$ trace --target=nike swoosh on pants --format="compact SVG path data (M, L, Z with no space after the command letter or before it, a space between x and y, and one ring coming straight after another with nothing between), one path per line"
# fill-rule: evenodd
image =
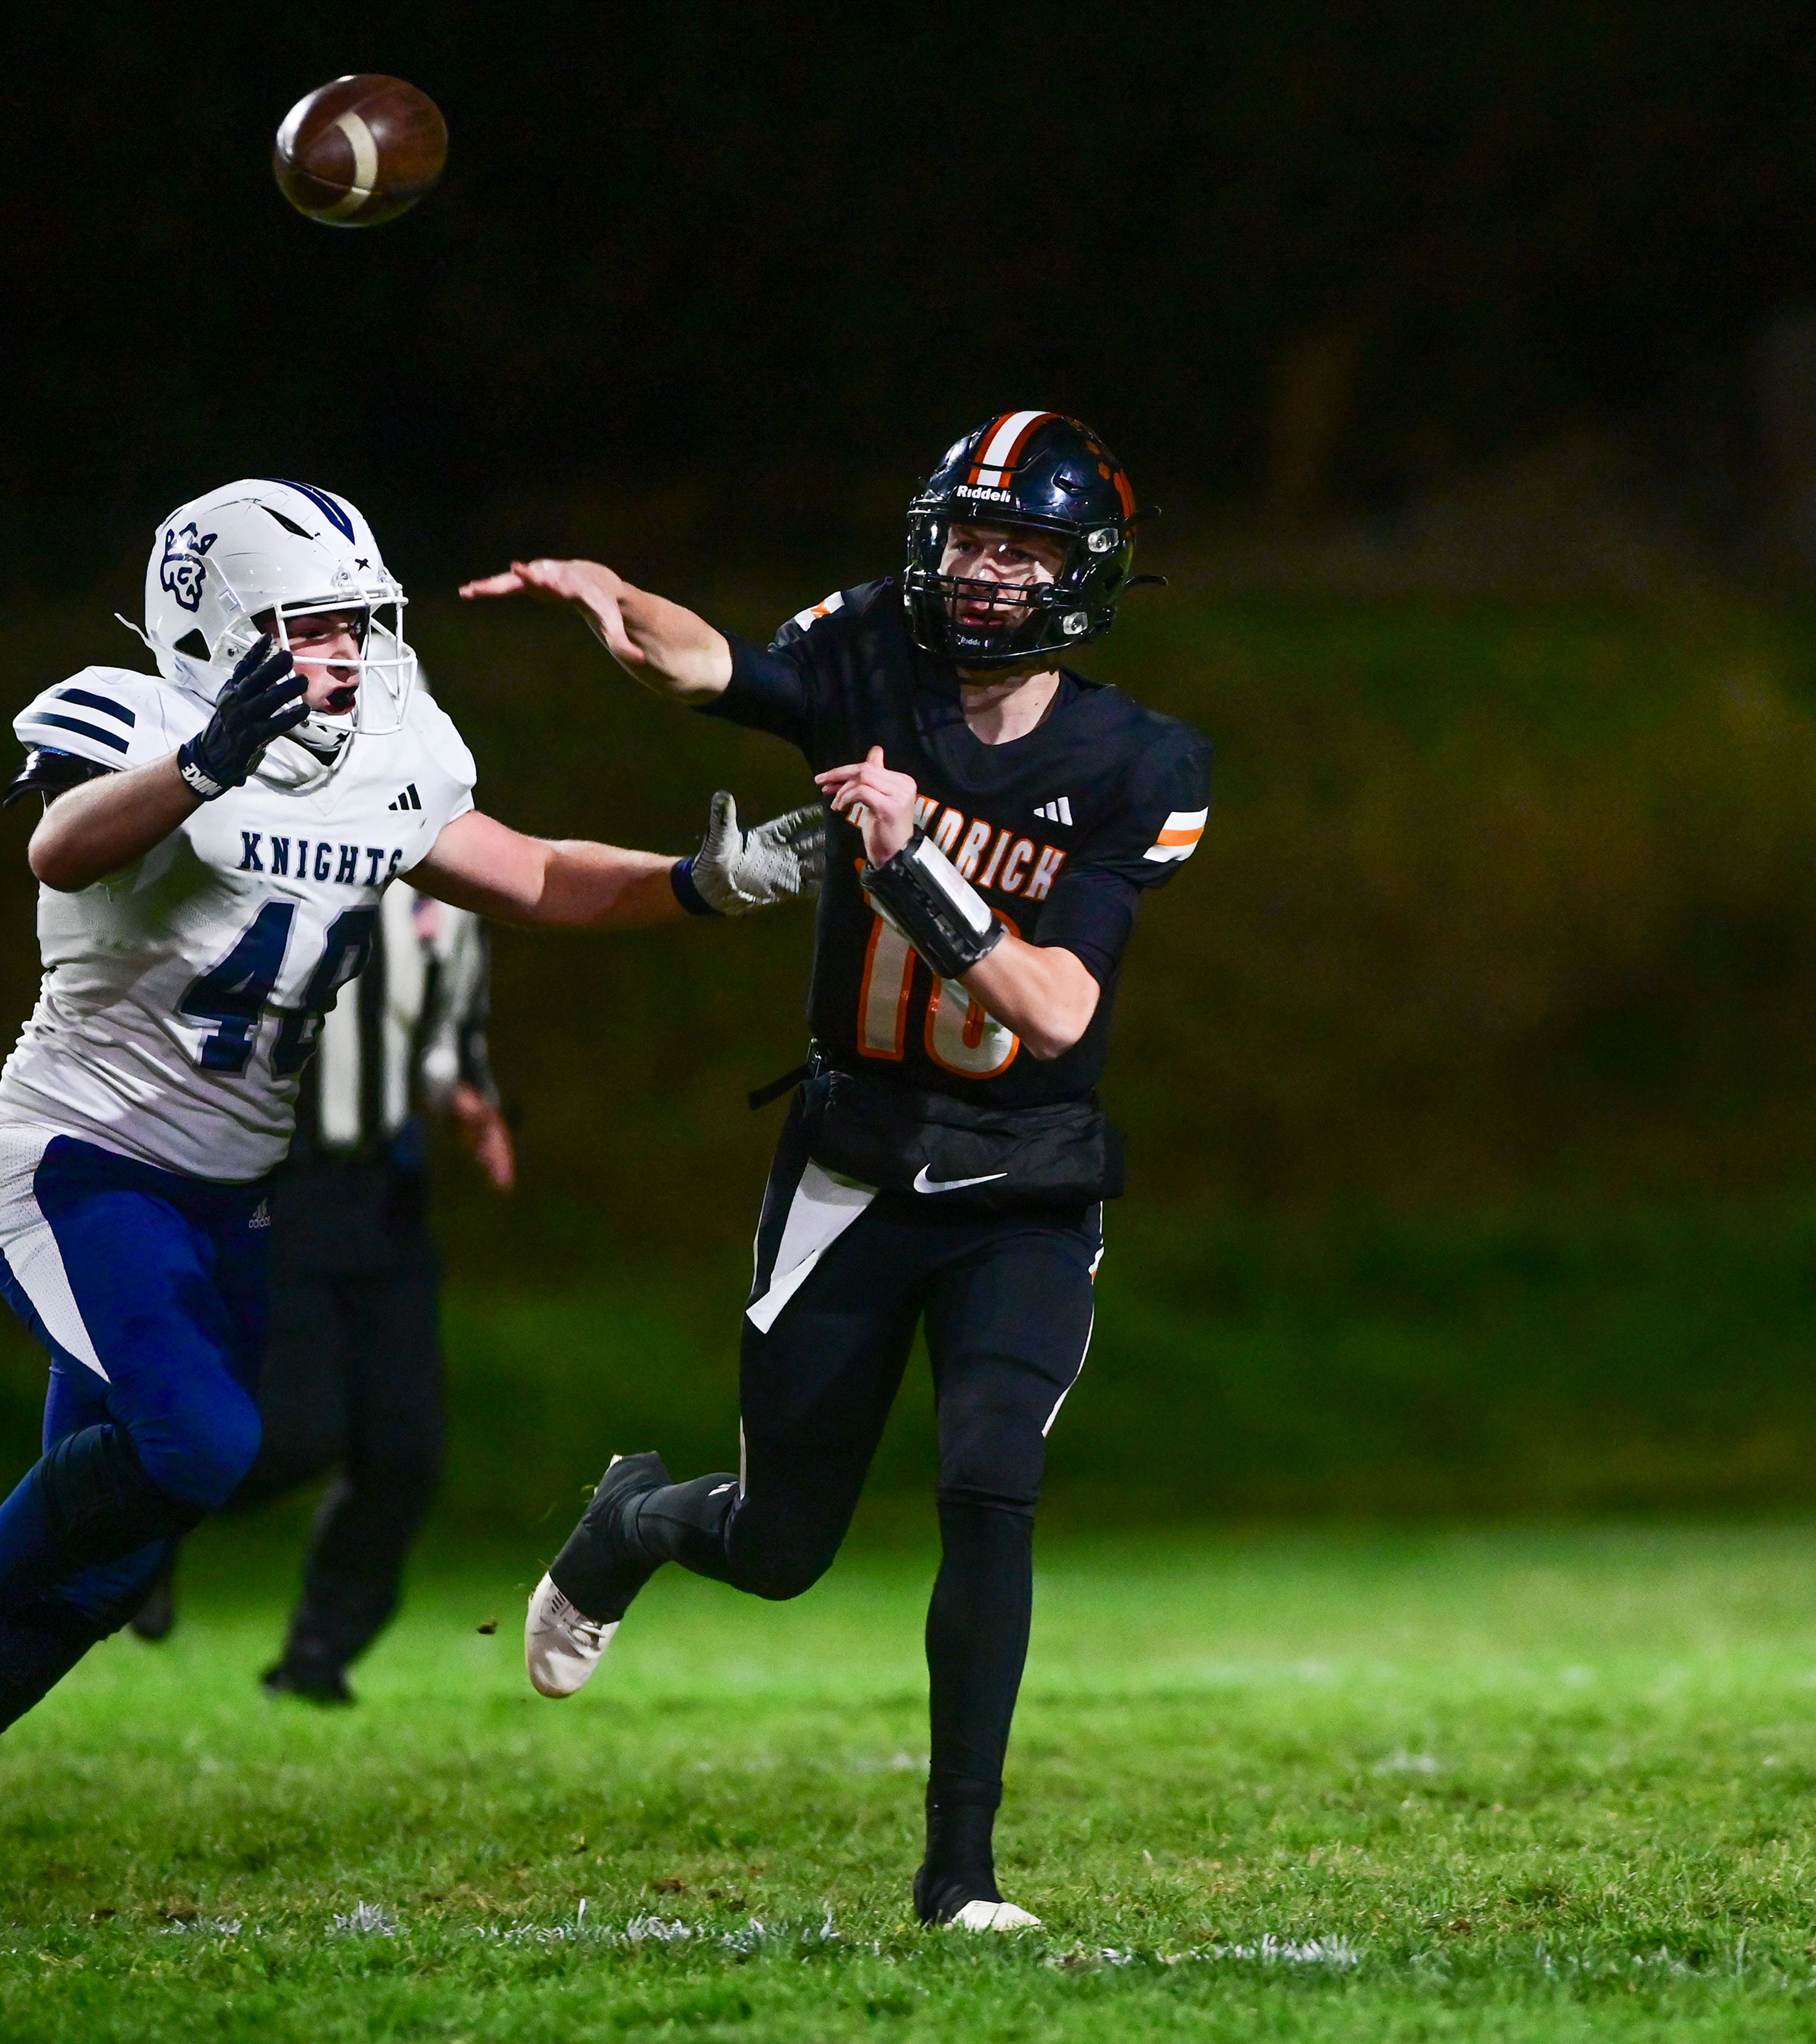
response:
M929 1178L927 1166L923 1166L913 1180L913 1190L921 1193L934 1193L975 1185L1004 1178L1009 1174L1005 1171L949 1181L935 1181Z

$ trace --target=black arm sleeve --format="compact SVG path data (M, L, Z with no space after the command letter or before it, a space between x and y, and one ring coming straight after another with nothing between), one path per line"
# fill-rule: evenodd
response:
M766 650L728 632L732 657L732 676L720 696L700 706L700 713L768 732L804 748L809 740L812 701L808 678L790 649L773 647Z
M53 748L40 747L28 751L24 766L0 796L0 807L7 806L31 792L43 794L47 807L56 797L86 782L117 770Z
M1142 890L1131 880L1108 868L1085 866L1061 874L1036 924L1032 941L1040 947L1064 947L1076 954L1101 987L1108 986L1117 971L1132 928Z

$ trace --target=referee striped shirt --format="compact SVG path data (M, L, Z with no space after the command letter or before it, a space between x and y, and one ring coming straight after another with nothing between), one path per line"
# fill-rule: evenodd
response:
M421 1108L440 1111L456 1084L463 1082L495 1099L486 1039L490 997L488 946L480 918L397 883L382 895L371 956L364 971L344 987L324 1021L316 1055L305 1070L299 1105L295 1153L374 1153L390 1147Z

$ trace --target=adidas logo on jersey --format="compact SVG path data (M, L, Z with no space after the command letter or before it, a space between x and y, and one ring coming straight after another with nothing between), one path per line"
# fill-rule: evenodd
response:
M1035 809L1034 812L1036 816L1046 820L1072 826L1074 821L1069 796L1062 796Z
M271 1224L268 1197L262 1197L248 1222L248 1229L268 1229Z
M420 810L423 805L415 785L412 783L387 806L390 811Z

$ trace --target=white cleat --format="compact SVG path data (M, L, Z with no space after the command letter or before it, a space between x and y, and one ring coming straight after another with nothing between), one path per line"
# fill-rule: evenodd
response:
M1006 1901L993 1903L979 1899L966 1903L943 1927L975 1932L985 1931L1008 1932L1042 1927L1041 1919Z
M555 1699L570 1696L582 1688L597 1668L618 1628L618 1622L598 1623L586 1618L545 1573L530 1599L526 1616L524 1641L526 1667L533 1687L543 1696Z

